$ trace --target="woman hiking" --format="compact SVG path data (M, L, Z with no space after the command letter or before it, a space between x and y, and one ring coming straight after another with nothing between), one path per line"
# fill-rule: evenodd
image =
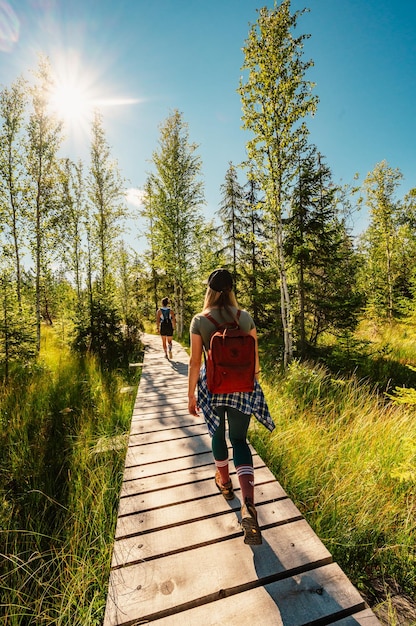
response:
M173 333L176 321L174 312L169 307L169 298L166 297L162 299L162 306L157 310L156 319L157 330L162 339L162 346L167 359L169 350L169 358L172 359L172 347Z
M217 269L209 275L203 311L193 317L190 326L190 355L188 385L188 409L190 414L198 416L198 408L202 411L211 436L212 448L216 468L215 485L227 501L234 498L233 487L229 472L228 448L225 435L225 420L227 416L229 437L233 451L233 458L241 491L241 522L245 544L256 545L263 543L254 502L254 473L252 455L247 440L247 431L252 414L271 431L275 428L258 381L259 363L256 328L253 320L246 310L239 310L234 292L232 275L225 269ZM211 393L208 389L205 363L201 366L202 353L209 350L211 336L217 331L217 325L226 324L236 322L241 330L253 336L255 343L255 370L254 390L225 393ZM197 388L198 398L194 397Z

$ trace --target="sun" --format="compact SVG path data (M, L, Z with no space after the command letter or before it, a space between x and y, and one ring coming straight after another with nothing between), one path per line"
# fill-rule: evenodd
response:
M91 109L91 101L84 89L76 84L69 82L57 82L51 94L50 101L50 106L57 116L69 125L84 122L86 117L88 117Z
M49 95L49 108L53 115L63 123L65 140L74 145L84 144L90 133L95 111L101 111L105 108L115 109L121 107L130 106L142 101L142 99L134 98L127 98L114 91L114 86L102 83L102 68L89 67L82 59L78 51L72 50L64 53L60 51L56 53L54 61L51 67L51 85ZM105 97L103 92L108 92Z

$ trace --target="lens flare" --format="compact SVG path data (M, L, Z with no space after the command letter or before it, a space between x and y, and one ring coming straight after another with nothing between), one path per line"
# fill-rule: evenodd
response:
M16 14L10 4L2 0L0 0L0 51L6 52L10 52L19 39L20 25L19 20Z

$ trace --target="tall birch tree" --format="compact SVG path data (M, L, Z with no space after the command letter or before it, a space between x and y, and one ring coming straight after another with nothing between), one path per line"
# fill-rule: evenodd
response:
M280 303L284 342L284 365L293 357L293 340L290 292L288 286L286 261L284 251L284 220L291 189L296 172L297 146L303 142L308 133L304 119L307 115L315 113L318 98L312 95L313 83L305 79L305 74L314 62L302 60L304 42L308 35L293 36L293 32L303 11L292 13L290 0L285 0L279 5L275 4L274 9L260 8L257 22L251 28L243 49L245 58L242 68L244 74L240 82L239 92L241 96L243 115L243 128L251 132L252 136L247 143L248 160L265 195L265 207L274 228L281 296Z
M95 111L92 126L92 137L90 151L91 158L89 174L87 178L87 194L89 201L92 250L95 254L100 284L103 295L107 292L110 269L117 248L117 244L122 231L122 221L127 212L124 200L124 184L116 161L112 159L110 149L105 134L102 116L99 112Z
M3 216L2 222L6 230L5 236L11 243L13 251L17 302L20 312L22 308L21 282L21 260L23 249L23 226L24 222L23 207L23 198L24 164L23 160L22 137L21 133L23 128L25 110L27 102L25 81L20 78L13 83L10 88L4 88L0 93L0 112L3 122L0 132L0 204L2 208Z
M27 163L27 187L24 192L26 196L30 246L35 266L35 281L37 348L39 352L40 344L41 309L42 299L45 298L46 278L53 248L51 242L54 232L52 226L60 207L57 172L59 171L58 153L62 140L62 122L58 120L51 110L51 96L53 92L54 84L49 61L45 58L41 58L35 75L36 81L31 90L31 110L27 130L27 145L26 149Z

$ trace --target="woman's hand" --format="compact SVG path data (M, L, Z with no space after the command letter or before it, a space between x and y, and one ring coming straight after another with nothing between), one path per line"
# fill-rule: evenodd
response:
M195 396L188 398L188 411L191 415L198 416L198 409L196 400Z

